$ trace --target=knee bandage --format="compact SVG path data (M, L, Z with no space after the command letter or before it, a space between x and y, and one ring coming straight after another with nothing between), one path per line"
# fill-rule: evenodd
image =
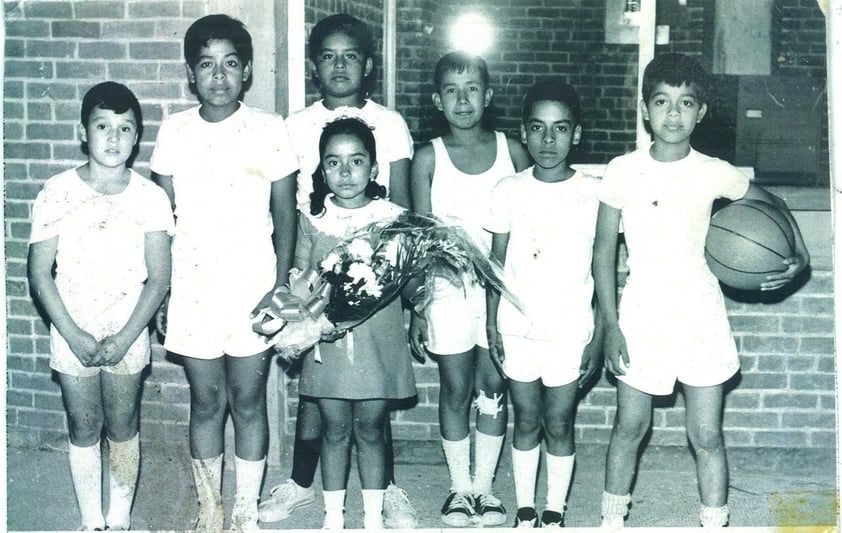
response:
M473 403L478 412L484 415L488 415L495 419L497 418L497 415L503 411L502 401L503 397L503 393L496 393L492 395L492 397L487 396L483 390L480 390L478 395Z

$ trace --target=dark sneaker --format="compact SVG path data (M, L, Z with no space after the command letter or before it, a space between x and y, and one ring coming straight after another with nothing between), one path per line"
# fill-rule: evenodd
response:
M506 521L506 510L499 499L492 494L483 494L475 497L476 505L476 513L480 516L483 526L493 527L503 525Z
M530 507L522 507L524 508L519 508L515 519L514 528L539 528L539 518L534 508Z
M454 527L468 527L481 523L481 518L476 514L474 498L470 495L463 495L455 492L451 492L443 505L441 512L441 519L447 525Z
M563 515L558 512L545 510L542 514L541 519L541 528L552 528L552 529L564 527Z

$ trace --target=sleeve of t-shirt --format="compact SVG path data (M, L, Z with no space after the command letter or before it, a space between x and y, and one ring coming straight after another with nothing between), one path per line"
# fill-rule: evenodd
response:
M483 225L484 229L492 233L502 234L511 232L511 213L509 201L512 197L512 193L510 184L513 183L512 178L505 178L497 183L492 191L487 216Z
M717 161L719 167L716 171L712 173L718 179L714 180L716 187L715 193L717 197L722 197L731 200L736 200L742 198L747 192L751 178L737 168L724 161Z
M29 242L32 243L44 241L59 235L61 223L67 202L60 202L57 195L54 187L48 182L45 186L38 194L33 204L31 227Z
M387 139L387 145L384 152L389 162L412 158L414 151L413 139L406 123L402 116L396 112L390 112L384 116L383 125L379 126L386 129L385 134L380 137Z
M152 183L149 183L148 195L148 200L145 208L148 214L144 228L144 232L165 231L171 235L174 233L174 227L173 214L171 209L169 200L164 190Z
M607 205L616 209L622 209L624 202L622 184L623 173L618 164L617 159L613 159L607 166L596 193L599 200Z
M270 181L275 181L289 175L294 173L299 170L298 156L290 140L290 136L284 120L280 115L274 115L270 120L270 131L266 132L273 141L273 151L269 168L269 177Z
M157 135L155 145L150 160L150 167L151 171L163 176L170 176L175 174L176 168L174 160L178 151L173 142L174 131L174 126L172 121L168 119L162 122Z

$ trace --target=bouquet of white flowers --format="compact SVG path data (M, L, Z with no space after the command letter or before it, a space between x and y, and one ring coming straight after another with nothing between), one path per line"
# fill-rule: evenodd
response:
M516 304L515 299L504 287L499 266L483 253L460 226L448 224L433 216L405 212L397 217L368 225L337 244L320 263L317 270L291 271L289 285L276 292L272 305L259 313L252 324L256 332L269 336L281 356L292 359L317 343L324 336L350 329L363 322L398 296L410 285L408 299L419 312L429 303L432 282L437 277L444 277L459 287L471 281L496 289Z

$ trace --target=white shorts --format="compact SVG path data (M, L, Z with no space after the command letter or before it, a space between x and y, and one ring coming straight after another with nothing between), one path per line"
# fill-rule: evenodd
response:
M463 354L475 347L488 348L486 328L486 304L484 287L474 284L466 285L465 289L440 278L436 282L431 302L424 311L427 321L427 349L437 355Z
M173 271L170 300L167 312L167 333L164 346L167 350L180 355L206 360L217 359L226 354L235 357L245 357L252 356L267 350L270 346L268 338L253 331L250 314L266 293L273 289L275 281L274 262L270 265L248 265L248 269L237 269L216 265L190 265L183 261L176 262L176 254L174 249Z
M583 351L589 341L584 343L577 341L552 341L532 339L513 335L501 334L505 354L504 371L510 380L527 383L540 379L545 387L557 387L566 385L578 379Z
M719 286L697 288L682 298L675 298L675 291L665 290L659 295L630 284L624 289L620 305L619 325L625 337L629 354L630 365L625 368L626 374L617 378L633 388L652 395L668 395L673 392L676 380L690 386L705 387L723 384L739 370L739 360Z
M139 284L129 290L111 289L100 286L93 288L65 287L61 280L56 280L62 300L71 316L79 327L99 340L119 332L128 321L137 304L143 285ZM103 372L125 375L140 373L150 362L150 343L148 329L144 329L132 345L123 359L114 366L86 367L82 365L65 340L54 326L50 326L51 350L50 367L60 373L80 377L91 377Z

